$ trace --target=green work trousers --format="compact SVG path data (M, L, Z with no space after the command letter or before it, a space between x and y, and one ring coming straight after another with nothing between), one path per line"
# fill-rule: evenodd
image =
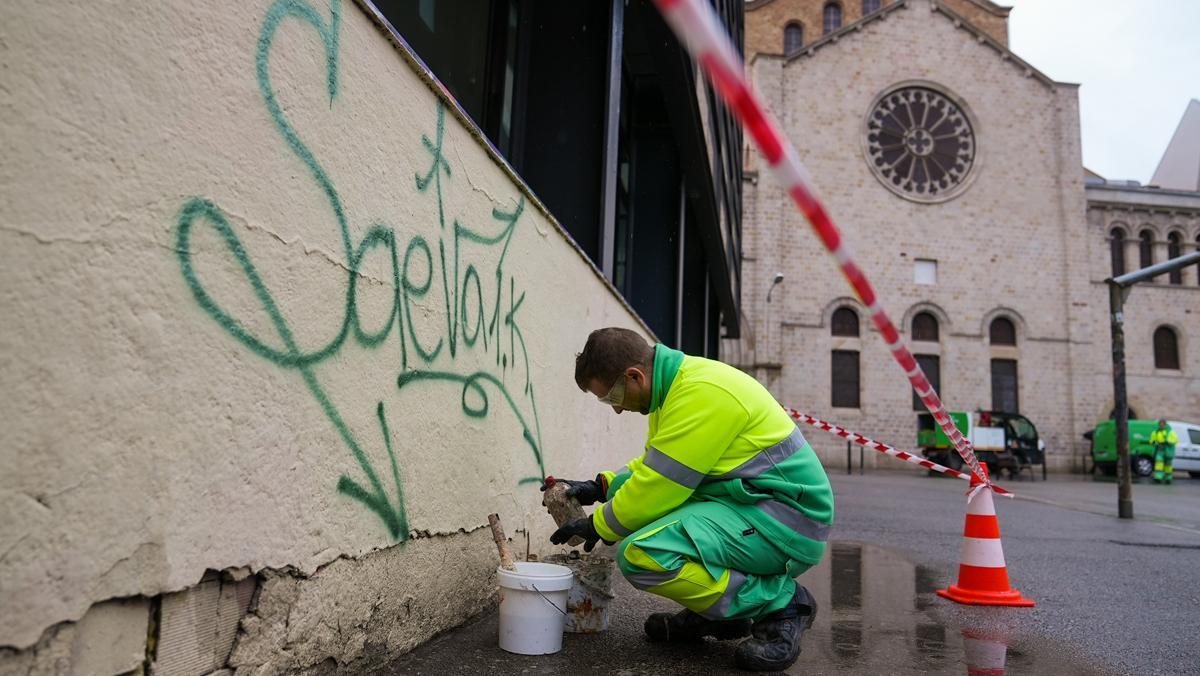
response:
M739 512L756 508L750 504L736 507L712 501L690 500L677 509L626 537L619 546L617 562L624 576L635 587L675 601L710 620L758 618L787 606L795 593L796 583L789 574L798 575L807 567L792 561L788 571L789 557L764 538Z
M1153 481L1160 482L1171 483L1173 479L1173 461L1175 453L1175 446L1168 444L1155 444L1155 461L1154 466Z

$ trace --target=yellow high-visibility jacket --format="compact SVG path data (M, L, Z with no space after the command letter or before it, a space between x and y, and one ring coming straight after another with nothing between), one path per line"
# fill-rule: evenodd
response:
M686 355L660 344L656 348L648 433L644 453L618 472L601 472L608 480L608 502L592 514L596 530L606 541L617 541L675 509L689 499L715 500L731 505L792 559L811 565L820 560L833 518L833 497L826 472L788 414L761 384L744 372L721 362Z
M1178 442L1177 434L1169 427L1164 430L1154 430L1150 436L1150 444L1162 444L1171 446L1175 446Z

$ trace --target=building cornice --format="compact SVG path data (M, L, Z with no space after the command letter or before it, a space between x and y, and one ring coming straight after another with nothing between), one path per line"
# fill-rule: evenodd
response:
M1169 190L1143 187L1100 185L1087 185L1084 190L1089 208L1098 207L1137 210L1200 212L1200 192Z

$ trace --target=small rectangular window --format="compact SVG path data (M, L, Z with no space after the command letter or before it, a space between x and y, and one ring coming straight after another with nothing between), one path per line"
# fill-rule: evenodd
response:
M860 408L859 353L855 351L834 350L832 354L831 370L832 376L832 407L855 408Z
M1014 413L1019 412L1017 361L1009 359L991 359L992 408L999 411Z
M914 280L916 284L925 285L937 285L937 261L930 259L915 259L914 264Z
M935 392L940 396L940 360L938 356L934 355L915 355L915 359L925 374ZM914 389L913 394L913 410L920 411L926 410L924 405Z
M1200 430L1193 429L1189 429L1188 434L1191 444L1196 445L1200 445Z

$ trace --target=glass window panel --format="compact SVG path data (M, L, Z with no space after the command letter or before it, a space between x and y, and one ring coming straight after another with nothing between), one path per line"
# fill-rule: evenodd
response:
M836 3L830 2L825 5L823 12L823 30L824 34L828 34L838 29L842 26L842 7Z
M992 408L999 411L1014 413L1019 411L1017 363L1015 360L1003 359L992 359L991 364Z
M1168 235L1168 259L1178 258L1182 254L1181 249L1182 239L1181 235L1177 232L1173 232ZM1181 285L1183 276L1182 269L1177 269L1169 272L1168 275L1170 284L1177 285Z
M990 343L993 345L1016 345L1016 337L1015 326L1011 320L1002 317L994 320L990 326Z
M937 319L931 314L927 312L920 312L912 319L912 340L917 341L924 341L937 342L939 339L939 329Z
M832 407L860 408L860 400L859 353L855 351L833 350L832 354L831 369L831 393Z
M1177 337L1174 330L1166 326L1156 329L1153 338L1155 369L1163 369L1179 370L1180 366Z
M1141 269L1153 265L1153 233L1148 230L1144 230L1139 233L1139 261Z
M934 355L915 355L915 359L925 374L935 392L940 396L940 360L938 356ZM920 411L927 410L914 389L913 392L913 410Z
M856 337L860 335L859 326L859 319L857 313L852 309L843 307L835 311L832 317L831 324L831 333L835 336L845 336Z
M1125 235L1124 231L1118 228L1114 228L1110 234L1110 249L1112 272L1113 277L1122 275L1126 272L1124 247L1125 249Z
M790 54L800 49L803 44L803 30L801 24L792 22L785 27L784 38L784 50L785 54Z

